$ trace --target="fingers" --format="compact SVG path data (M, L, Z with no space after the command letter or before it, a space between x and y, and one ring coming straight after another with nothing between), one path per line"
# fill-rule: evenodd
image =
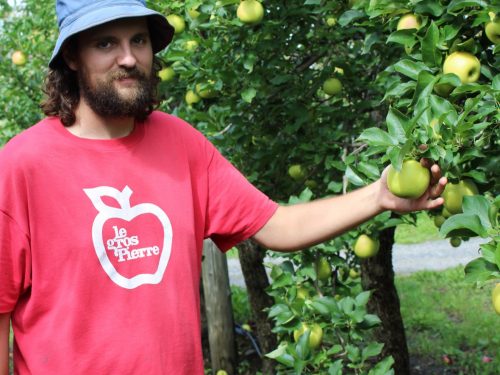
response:
M430 167L434 164L433 161L427 158L424 158L420 159L420 164L424 167L430 169L432 168Z

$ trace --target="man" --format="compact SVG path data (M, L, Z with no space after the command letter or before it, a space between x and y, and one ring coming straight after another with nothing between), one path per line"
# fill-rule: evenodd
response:
M199 281L203 238L211 237L223 251L250 236L265 247L281 251L298 250L340 234L385 210L409 211L434 208L442 204L441 193L446 183L437 166L432 167L433 182L427 193L419 200L404 200L391 195L385 183L385 172L379 181L346 195L293 206L280 207L246 181L201 134L178 118L155 111L156 65L154 55L170 42L173 32L163 16L146 8L140 0L61 1L57 2L60 35L52 56L45 90L47 97L42 107L48 117L9 142L0 154L0 345L0 375L6 374L9 320L15 329L15 372L22 374L203 374L199 316Z

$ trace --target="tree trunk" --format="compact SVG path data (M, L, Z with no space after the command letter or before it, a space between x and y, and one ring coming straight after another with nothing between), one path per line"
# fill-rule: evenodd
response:
M392 355L395 361L394 370L397 375L405 375L410 373L408 350L403 322L400 311L400 303L394 281L394 273L392 265L392 247L394 243L394 228L390 228L380 232L380 252L374 257L365 259L361 261L362 277L362 285L365 290L372 290L373 294L368 304L369 311L379 316L382 322L381 326L375 330L376 339L385 344L382 356Z
M228 374L232 375L237 373L236 364L236 346L234 334L234 327L230 288L226 255L219 250L211 240L204 241L204 257L202 267L202 276L204 292L204 299L208 329L208 336L209 340L211 364L214 374L219 370L225 370Z
M257 337L263 354L270 352L277 348L277 341L276 336L271 332L272 324L264 310L272 306L274 302L272 298L265 291L269 284L263 261L266 251L250 239L238 245L240 263L247 289L252 316L256 323ZM262 361L262 373L268 375L275 373L274 361L263 356Z

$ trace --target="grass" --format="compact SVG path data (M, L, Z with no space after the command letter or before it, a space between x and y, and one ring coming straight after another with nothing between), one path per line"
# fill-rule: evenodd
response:
M416 225L404 224L399 225L396 229L395 234L395 242L399 244L410 244L421 243L427 241L443 239L442 238L439 233L438 229L434 224L433 219L430 218L426 212L422 212L417 214L417 220Z
M405 325L409 349L412 357L425 358L438 366L450 361L453 363L448 366L458 374L497 374L500 367L500 318L493 310L491 302L491 285L480 289L464 281L464 275L463 266L439 272L425 271L402 277L396 277L396 284L401 302L401 311ZM482 362L491 359L489 363Z

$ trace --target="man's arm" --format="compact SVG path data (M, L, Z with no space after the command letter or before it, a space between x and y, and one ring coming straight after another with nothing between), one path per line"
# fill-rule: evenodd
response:
M320 243L339 235L355 227L387 209L400 212L408 212L435 208L443 203L443 199L439 197L447 183L446 178L442 177L439 166L435 165L431 169L432 179L429 189L420 199L402 199L395 196L388 190L386 182L387 167L379 180L367 186L344 195L288 206L280 206L271 218L253 238L267 248L279 251L296 251Z
M10 312L5 314L0 314L0 375L8 375L9 353L9 344L10 322Z

